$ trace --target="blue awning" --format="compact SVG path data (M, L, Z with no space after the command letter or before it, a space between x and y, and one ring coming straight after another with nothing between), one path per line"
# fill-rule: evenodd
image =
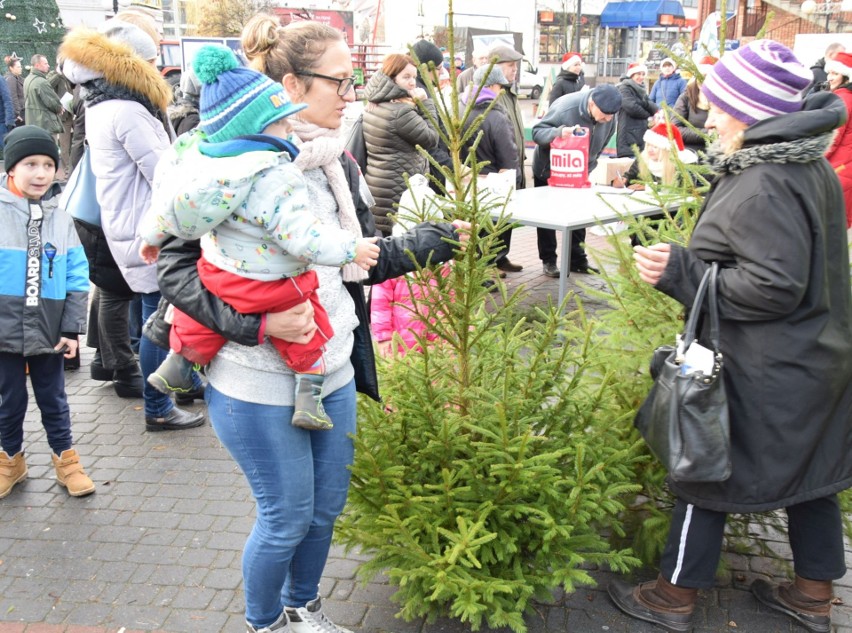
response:
M661 25L659 15L670 15L675 18L686 19L681 2L677 0L627 0L610 2L605 6L600 18L602 27L618 28L653 27Z

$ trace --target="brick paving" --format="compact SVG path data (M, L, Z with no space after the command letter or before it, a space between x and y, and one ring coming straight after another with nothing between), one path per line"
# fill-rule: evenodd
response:
M25 427L29 477L0 503L0 633L244 632L240 561L241 549L252 523L253 505L244 480L208 425L182 432L145 433L140 401L118 399L109 385L89 379L87 369L93 350L83 349L83 369L66 373L76 445L97 487L96 495L72 499L54 482L47 443L35 407L31 404ZM460 633L468 629L455 621L406 623L394 617L393 588L382 579L361 586L354 578L359 558L334 547L321 586L331 618L358 633ZM729 631L768 633L801 631L785 618L765 612L745 589L756 575L783 576L782 564L765 558L728 554L728 572L720 576L717 588L700 593L695 630L703 633ZM594 570L597 587L555 597L552 604L540 604L527 620L530 633L609 631L619 633L641 633L659 630L624 617L612 606L604 591L611 574ZM508 276L510 288L526 282L533 301L544 301L547 293L557 293L558 281L542 276L536 253L534 229L522 228L515 231L511 259L526 266L523 272ZM840 603L834 611L835 632L852 633L852 581L852 573L835 584ZM782 555L787 552L786 543L765 538ZM572 276L569 288L576 289L576 280L596 282L588 276ZM636 575L640 580L655 575L648 569ZM852 549L847 548L847 564L852 568ZM601 245L601 238L589 236L591 245Z

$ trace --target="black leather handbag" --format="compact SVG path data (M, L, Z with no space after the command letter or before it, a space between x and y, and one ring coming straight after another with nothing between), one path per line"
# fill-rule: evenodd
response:
M651 374L655 381L653 387L637 413L634 423L653 453L667 469L672 480L679 482L723 482L731 475L730 444L730 430L727 399L723 377L723 359L719 349L719 324L716 285L719 264L713 263L707 270L699 286L685 330L676 347L663 346L655 350L651 365ZM684 362L685 352L695 340L696 329L705 299L710 323L710 339L714 354L712 374L691 370Z

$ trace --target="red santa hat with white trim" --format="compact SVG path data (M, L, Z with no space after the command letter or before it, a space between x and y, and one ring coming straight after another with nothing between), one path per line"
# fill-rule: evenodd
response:
M676 146L678 157L681 162L690 164L697 161L697 155L693 152L685 148L681 133L677 127L665 122L661 122L648 129L643 136L645 143L663 149L672 150L672 142Z
M642 62L636 61L638 62L632 62L627 66L626 76L629 77L637 73L647 73L647 67Z
M850 79L852 79L852 53L842 52L836 54L834 58L826 60L825 67L825 72L834 72Z
M581 56L577 53L572 52L568 52L563 55L561 66L562 69L567 71L573 66L578 63L582 64L583 62Z

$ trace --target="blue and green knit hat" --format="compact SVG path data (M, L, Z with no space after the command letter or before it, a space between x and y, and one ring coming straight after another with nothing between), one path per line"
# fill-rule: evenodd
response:
M261 73L241 66L233 52L225 46L206 45L198 51L193 61L193 70L201 83L200 106L200 128L206 135L208 141L214 143L227 141L239 136L258 134L270 124L304 109L307 105L292 103L282 85L273 81Z

